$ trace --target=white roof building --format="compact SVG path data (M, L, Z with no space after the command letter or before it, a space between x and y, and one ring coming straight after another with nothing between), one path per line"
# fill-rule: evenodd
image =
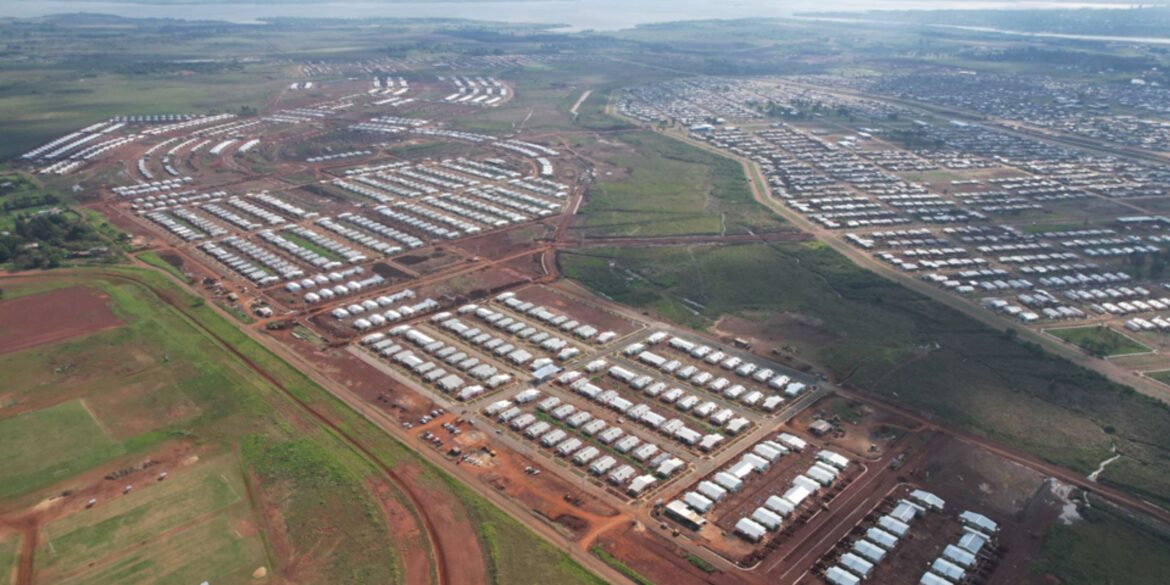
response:
M765 527L754 521L749 518L741 518L735 526L735 532L746 539L752 542L757 542L763 538L767 531Z

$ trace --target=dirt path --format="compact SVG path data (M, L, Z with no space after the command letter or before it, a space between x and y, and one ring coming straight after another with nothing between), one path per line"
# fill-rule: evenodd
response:
M0 529L18 534L20 539L13 583L17 585L32 585L34 568L35 552L39 542L39 520L33 512L10 517L0 517Z
M582 94L570 110L571 115L575 118L577 117L579 107L582 105L592 92L592 90L590 89L583 92Z

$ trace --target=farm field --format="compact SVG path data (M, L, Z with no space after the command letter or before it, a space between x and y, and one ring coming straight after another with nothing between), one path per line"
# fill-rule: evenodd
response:
M126 323L114 329L0 355L0 368L21 374L0 398L6 406L0 424L6 445L21 440L29 447L5 452L5 465L20 472L4 476L2 514L10 514L67 487L72 495L54 498L35 526L41 536L34 563L38 582L91 583L183 581L256 582L296 572L332 581L359 574L362 582L409 582L420 565L404 557L403 546L424 553L410 527L410 504L376 472L373 462L354 454L328 432L303 430L306 421L272 386L197 330L138 285L95 273L79 277L32 280L26 295L21 281L3 283L13 298L31 302L84 282L108 295L110 310ZM562 554L475 496L448 486L437 471L417 465L401 446L340 409L333 414L348 417L352 430L378 439L381 464L413 467L415 476L435 493L432 505L455 506L456 514L474 514L486 560L500 575L518 574L535 559L558 567L559 582L591 582L592 577ZM305 399L316 401L312 384L254 347L249 354ZM202 313L201 321L222 334L230 334L232 327L202 304L188 307ZM391 532L377 511L384 506L399 510L400 532ZM150 280L165 290L172 285L148 272L120 271L121 275ZM91 509L83 506L89 497L97 501ZM326 401L318 406L335 409L339 406Z
M1094 326L1090 327L1063 328L1047 330L1050 334L1080 347L1091 354L1099 356L1111 356L1138 353L1151 351L1149 348L1106 326Z
M8 498L50 484L57 478L72 475L123 453L125 448L105 433L80 401L73 401L35 411L0 421L0 439L7 447L0 462L7 471L0 487L0 498Z
M37 570L40 580L47 582L75 583L144 583L208 579L218 582L248 582L257 567L265 565L266 555L263 543L252 520L239 463L229 454L177 472L156 485L139 487L144 493L135 498L124 497L94 510L92 514L74 514L47 524L42 531ZM167 539L155 538L166 533Z
M1170 384L1170 371L1166 370L1162 370L1164 371L1148 372L1145 374L1146 376L1154 379L1164 384Z

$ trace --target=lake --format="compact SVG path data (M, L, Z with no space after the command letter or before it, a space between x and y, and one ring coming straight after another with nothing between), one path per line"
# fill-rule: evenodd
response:
M1059 2L972 0L787 0L552 0L441 2L335 2L327 0L309 3L223 4L161 4L66 0L0 0L0 17L35 17L55 14L83 12L135 17L220 20L238 23L255 23L270 17L346 18L355 19L404 17L409 18L453 17L477 20L528 23L562 24L569 30L615 30L651 23L687 20L786 17L802 12L924 9L941 7L959 9L1119 7L1115 4Z

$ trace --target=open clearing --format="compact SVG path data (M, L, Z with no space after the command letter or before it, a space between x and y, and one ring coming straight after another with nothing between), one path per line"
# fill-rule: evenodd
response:
M79 400L67 403L0 421L0 443L6 447L0 454L0 465L5 471L0 481L0 498L5 498L50 484L59 479L84 470L123 452L123 447L106 434Z
M39 579L43 582L80 583L135 583L212 581L220 583L246 582L255 568L266 565L264 547L251 518L239 465L230 455L177 471L164 481L139 487L130 493L87 513L77 513L49 523L43 528L41 548L37 555Z
M643 237L700 234L734 234L776 231L783 225L781 220L754 202L740 165L731 160L657 134L645 131L615 135L621 142L616 145L600 144L585 150L609 164L624 169L624 174L616 177L600 176L589 192L581 213L587 216L585 233L589 236L638 236Z
M392 536L368 514L375 505L360 486L372 469L326 436L317 437L325 461L342 467L327 485L316 485L303 470L276 465L263 447L287 441L293 429L304 425L275 397L270 386L138 285L98 278L85 281L105 294L124 325L1 356L5 371L15 372L7 398L12 414L0 419L0 443L22 447L5 450L7 473L0 482L0 490L6 501L35 502L66 489L74 495L56 501L47 511L29 512L44 523L34 566L37 581L76 583L173 582L252 582L252 572L275 561L281 568L296 558L299 568L326 581L336 581L333 576L360 571L376 581L392 581L397 570ZM244 483L244 471L251 477L265 473L264 489L301 493L301 499L273 508L271 519L304 538L274 549L275 559L269 560ZM248 441L261 449L245 449L244 465L230 452L253 433ZM51 291L0 303L37 302L60 291ZM188 467L182 464L194 448L205 460ZM155 476L165 468L171 477L156 483ZM87 497L99 500L93 509L83 509ZM301 524L314 521L318 530L301 530ZM346 539L327 536L345 527ZM136 486L128 495L119 495L126 485ZM200 437L198 447L191 442L192 431ZM61 291L93 290L66 286Z
M27 296L0 304L0 322L5 326L0 331L0 354L71 338L117 326L122 322L109 311L107 296L89 287L71 287L39 295Z
M1037 573L1047 573L1043 582L1050 582L1048 575L1055 576L1064 585L1096 585L1104 583L1124 583L1128 585L1161 585L1170 573L1170 535L1153 528L1122 517L1108 507L1094 507L1080 511L1083 518L1070 524L1056 523L1046 537L1036 562Z
M1099 356L1109 356L1130 354L1151 351L1149 348L1106 326L1096 326L1050 329L1046 331L1054 336L1074 344L1092 354Z

